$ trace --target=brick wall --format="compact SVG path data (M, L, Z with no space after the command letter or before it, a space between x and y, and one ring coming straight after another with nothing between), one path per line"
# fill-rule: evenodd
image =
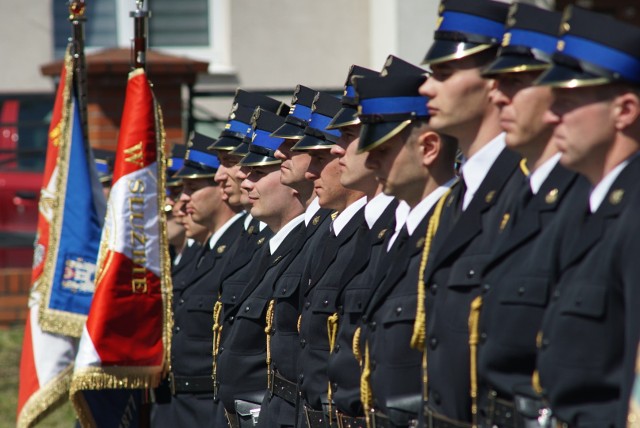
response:
M4 269L0 270L0 328L23 323L26 320L28 295L30 287L31 273L31 268L18 268L14 269Z

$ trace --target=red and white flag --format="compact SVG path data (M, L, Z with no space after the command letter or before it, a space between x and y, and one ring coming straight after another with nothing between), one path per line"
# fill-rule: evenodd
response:
M45 167L39 205L37 235L35 244L28 318L26 323L21 360L17 420L17 427L30 427L67 399L78 339L88 311L93 293L93 282L103 220L105 215L105 203L81 120L79 103L74 90L74 63L68 48L63 65L49 130Z
M157 385L168 365L171 324L171 281L165 220L162 208L164 201L164 134L161 111L155 100L144 69L136 69L129 74L127 89L114 167L114 175L100 247L94 297L78 350L71 387L71 399L82 426L136 426L140 407L141 391Z

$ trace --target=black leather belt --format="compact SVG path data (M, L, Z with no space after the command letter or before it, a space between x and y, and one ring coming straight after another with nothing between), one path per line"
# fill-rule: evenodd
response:
M489 392L488 403L488 407L486 410L487 422L487 426L501 428L513 428L517 427L516 418L517 417L515 405L513 401L498 398L496 391Z
M330 426L327 415L324 411L315 410L308 407L309 406L304 406L304 411L306 423L308 428L326 428Z
M425 428L472 428L472 424L463 421L459 421L452 419L440 414L434 412L429 409L425 413Z
M297 384L288 380L276 373L275 372L271 379L271 393L283 399L289 403L295 406L296 404L296 398L298 393Z
M174 395L182 393L213 393L213 380L211 375L199 376L177 376L170 372L169 377L169 384L172 394Z
M408 420L406 424L402 424L394 423L388 416L383 413L379 411L375 411L371 413L370 421L371 423L371 428L412 428L418 426L418 422L416 419L412 419Z
M367 428L367 425L365 417L352 417L344 414L340 412L336 411L336 417L338 428Z

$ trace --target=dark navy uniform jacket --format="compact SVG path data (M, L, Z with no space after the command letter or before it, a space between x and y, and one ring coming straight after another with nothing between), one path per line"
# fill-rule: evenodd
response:
M420 398L420 382L421 352L410 347L410 342L414 327L417 305L417 289L419 268L424 245L427 226L437 202L448 189L449 183L431 194L412 209L392 246L386 255L388 270L376 270L375 289L365 308L362 320L359 343L360 355L365 357L367 347L369 351L370 384L373 397L373 408L386 414L396 424L402 426L407 425L408 419L415 419L418 409L411 409L405 404L397 403L408 397L414 396ZM408 223L412 223L410 236Z
M268 240L273 234L271 230L267 227L259 230L259 220L253 219L241 237L234 244L231 248L223 266L218 270L218 276L215 280L220 286L220 299L223 304L223 312L236 305L238 298L254 275L257 264L256 259L261 249L268 244Z
M194 261L184 272L185 277L174 282L173 292L174 326L172 335L171 362L172 374L178 377L210 378L212 370L212 341L213 309L219 290L219 283L215 280L219 275L218 271L227 257L227 251L242 233L244 214L235 217L230 225L221 235L212 250L207 241L193 257ZM171 397L169 403L153 406L153 426L158 427L183 425L216 426L216 414L213 404L213 383L210 392L181 393Z
M181 254L179 262L176 264L172 265L171 273L172 277L172 283L178 286L188 279L188 275L189 277L197 261L201 246L197 243L193 241L192 245L186 245Z
M537 364L541 386L555 416L572 426L597 427L623 426L619 419L626 411L629 398L626 383L632 375L628 367L638 343L638 285L640 278L640 267L638 261L638 185L640 178L640 158L635 157L615 180L598 209L591 214L587 202L580 208L582 217L577 224L577 231L562 250L560 262L561 273L542 323Z
M522 184L524 177L519 167L520 156L505 148L491 166L467 208L460 213L457 201L462 198L462 184L454 186L450 199L445 203L425 274L426 349L428 372L428 399L430 407L437 412L451 418L466 421L471 421L470 380L469 317L471 303L481 292L481 273L493 249L498 230L509 200Z
M275 283L273 298L275 300L273 326L271 344L272 371L295 384L297 375L297 367L300 345L298 330L298 322L300 314L300 292L308 282L310 272L322 251L325 241L328 237L331 210L326 209L319 209L311 218L305 227L304 236L299 239L291 260ZM259 427L294 426L296 418L295 406L275 395L266 394L260 414Z
M356 250L340 281L343 287L338 296L338 311L339 315L336 342L328 361L328 373L332 389L332 397L337 409L341 412L352 416L362 416L362 405L360 399L360 366L353 353L353 339L355 330L360 324L364 309L373 291L374 282L374 272L381 266L377 263L389 264L386 254L387 244L395 229L395 212L398 205L398 200L392 200L370 229L366 223L361 225L360 229L356 232Z
M495 391L500 399L513 400L513 387L520 385L530 385L535 366L536 352L536 338L544 312L552 293L554 281L557 276L556 262L558 258L556 248L564 233L576 220L576 208L587 200L589 185L585 179L557 164L544 181L538 192L533 196L529 183L525 184L507 212L508 216L498 232L496 248L483 273L482 304L479 324L480 342L478 349L478 395L481 410L488 407L486 400L491 391Z
M228 250L234 242L242 233L244 215L239 215L236 219L220 237L212 250L209 246L209 242L204 243L200 254L201 259L196 261L195 267L183 287L174 285L173 295L174 307L174 325L172 337L172 345L171 368L174 375L186 376L195 375L211 375L212 357L211 353L212 345L213 308L219 292L219 283L213 280L218 274L217 270L224 262Z
M328 379L327 372L327 363L329 355L329 345L327 329L327 319L337 311L337 297L342 286L340 280L344 271L347 267L351 257L356 250L356 231L364 222L364 206L362 206L347 223L337 236L330 232L321 254L315 254L320 257L319 262L315 267L308 284L302 291L302 305L300 325L300 352L298 364L298 380L301 393L307 404L317 410L322 410L322 404L327 402Z
M281 242L274 254L270 254L269 245L265 245L254 261L247 269L252 271L253 275L247 286L239 293L233 306L224 310L221 342L217 359L217 371L218 395L226 410L235 413L234 403L235 399L255 400L256 392L259 397L258 403L262 402L262 396L267 388L266 337L265 331L267 312L273 293L273 287L281 273L293 256L293 251L305 228L299 224L287 234L286 238ZM226 292L227 284L223 283L223 296Z

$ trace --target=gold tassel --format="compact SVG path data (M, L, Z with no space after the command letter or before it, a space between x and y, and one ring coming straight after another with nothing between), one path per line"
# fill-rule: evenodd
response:
M478 427L477 404L478 383L477 376L477 348L479 341L479 321L482 302L482 297L478 296L471 303L469 319L468 318L469 332L470 358L470 393L472 405L471 409L473 425L474 428Z
M530 175L530 171L527 165L527 160L524 158L520 160L519 166L521 171L525 177L529 177Z
M424 279L424 272L426 268L433 239L438 228L444 204L451 192L451 187L439 200L429 221L419 269L419 277L417 291L417 301L416 314L413 331L410 344L412 348L423 352L422 366L423 400L427 401L427 382L428 378L427 369L427 361L425 344L426 334L426 315L424 305L426 298L426 289Z
M329 345L330 353L332 353L334 349L337 337L339 314L335 313L327 318L327 330ZM329 424L331 424L333 412L332 409L332 392L331 383L329 380L328 385L327 399L328 401L328 414Z
M327 318L327 329L330 351L331 353L334 348L337 336L338 322L338 313L335 313Z
M269 303L266 315L266 325L264 331L266 335L266 356L267 370L268 388L271 389L271 375L270 377L271 369L271 351L270 347L271 337L271 332L273 324L274 315L275 299L271 299Z
M363 361L362 356L360 352L360 343L361 327L359 326L355 330L352 342L352 351L361 368L362 368Z
M367 427L371 427L371 411L373 404L373 399L370 382L370 377L371 373L370 364L369 345L366 341L364 349L364 361L362 369L360 385L361 389L361 400L363 407L367 425Z
M535 370L532 375L532 386L535 392L539 394L542 394L543 388L542 388L539 376L539 371ZM542 343L543 335L542 331L539 331L536 336L536 345L537 349L541 349Z
M424 308L424 301L426 297L424 278L424 272L428 261L431 245L436 232L438 228L441 215L444 204L451 190L449 189L439 200L429 221L428 227L422 254L419 271L419 277L417 295L417 302L416 317L410 344L412 348L423 351L424 347L426 334L426 316Z
M299 315L297 322L297 328L298 334L300 334L301 328L301 315Z
M213 320L214 322L212 332L213 330L213 348L212 352L213 356L213 363L212 376L215 388L216 377L217 367L217 359L219 348L221 336L222 326L220 323L220 318L223 305L221 301L217 300L214 306L213 313Z

